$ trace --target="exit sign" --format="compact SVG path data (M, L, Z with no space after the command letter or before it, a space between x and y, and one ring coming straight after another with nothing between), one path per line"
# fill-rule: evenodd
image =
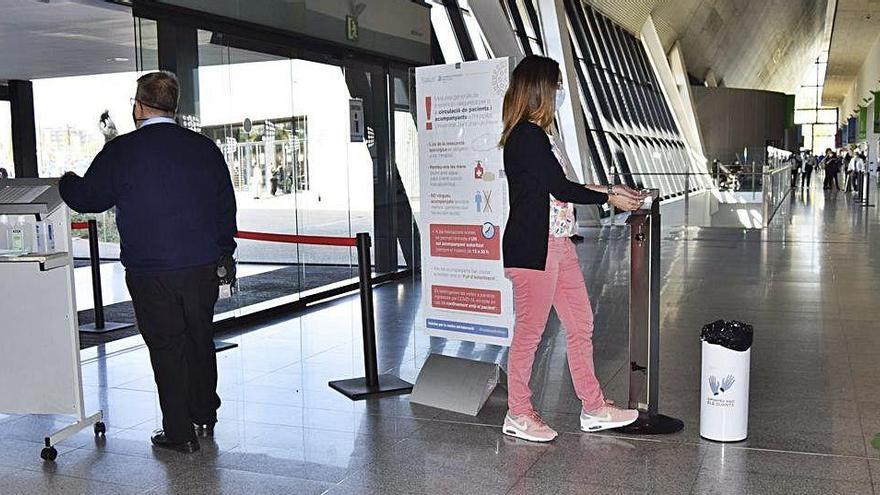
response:
M357 18L353 16L346 16L346 36L349 41L358 41L359 37L359 28Z

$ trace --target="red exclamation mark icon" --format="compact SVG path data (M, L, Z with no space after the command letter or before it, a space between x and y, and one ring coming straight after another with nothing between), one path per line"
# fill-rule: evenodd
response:
M425 97L426 121L426 130L431 130L432 128L431 116L432 106L432 99L430 95Z

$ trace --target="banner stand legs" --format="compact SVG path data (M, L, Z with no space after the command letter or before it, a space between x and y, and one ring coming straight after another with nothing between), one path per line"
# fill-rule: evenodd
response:
M506 386L507 378L505 373L498 364L432 353L425 362L419 374L410 400L410 404L418 404L472 416L477 416L497 386Z

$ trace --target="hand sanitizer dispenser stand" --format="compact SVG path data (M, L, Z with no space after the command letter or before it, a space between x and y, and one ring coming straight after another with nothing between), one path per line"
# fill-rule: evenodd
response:
M41 458L52 462L58 454L53 445L92 425L97 436L105 434L101 411L85 416L82 386L78 326L75 299L69 210L60 198L57 179L0 179L0 412L12 414L47 414L73 416L73 424L45 436Z

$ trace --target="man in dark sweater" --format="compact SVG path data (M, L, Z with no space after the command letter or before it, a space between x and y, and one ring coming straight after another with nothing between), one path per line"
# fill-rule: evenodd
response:
M139 328L149 350L163 416L163 429L155 432L151 440L156 446L184 452L199 451L197 433L212 434L220 399L216 393L217 367L213 344L213 310L218 297L218 265L233 271L232 255L235 251L236 205L228 168L218 147L208 138L179 126L174 121L179 95L178 81L173 73L162 71L147 74L138 79L136 96L133 100L133 116L137 130L109 141L96 157L83 178L69 172L60 181L60 194L74 211L96 213L115 207L121 247L121 257Z

